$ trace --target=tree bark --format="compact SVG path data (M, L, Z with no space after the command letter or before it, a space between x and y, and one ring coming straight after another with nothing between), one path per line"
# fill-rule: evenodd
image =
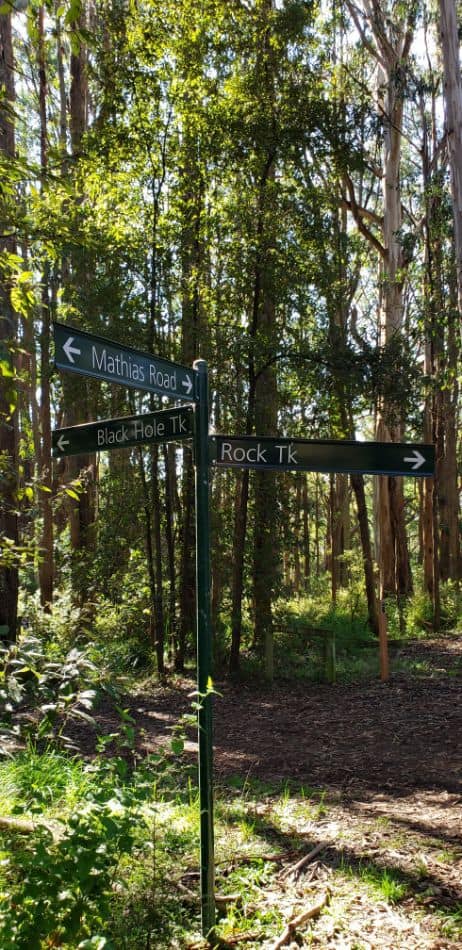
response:
M460 325L458 330L462 333L462 82L461 77L459 25L455 0L439 0L440 20L440 34L444 73L444 96L447 140L448 144L454 224L454 237L456 264L458 308Z
M16 546L19 540L17 510L18 466L18 422L14 396L10 377L6 376L0 380L0 477L1 483L0 506L0 550L3 537ZM13 50L12 41L11 13L0 13L0 150L6 163L15 159L14 103L15 99ZM18 618L18 570L14 555L11 560L5 558L6 551L0 551L0 637L10 642L16 641ZM17 340L17 319L11 304L9 283L0 279L0 358L9 371L13 371L13 359L12 350ZM8 210L0 218L0 252L15 253L16 247L14 238L9 236L11 224Z
M50 610L53 598L54 565L53 542L52 473L51 416L50 393L50 378L51 374L50 351L51 338L50 331L50 266L46 260L42 275L41 302L40 371L40 415L42 442L40 457L40 481L45 491L39 491L40 506L42 514L42 528L39 570L40 596L41 604L46 610ZM47 100L47 76L44 29L44 8L42 4L37 11L37 26L38 42L37 59L39 79L40 149L41 185L43 189L48 163Z

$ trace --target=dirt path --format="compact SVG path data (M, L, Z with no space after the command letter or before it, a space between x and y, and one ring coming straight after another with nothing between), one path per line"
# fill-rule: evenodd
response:
M354 950L377 948L454 948L462 946L462 662L462 639L450 639L411 644L399 659L413 670L392 675L390 682L347 685L277 684L270 688L252 684L219 684L215 705L215 771L217 784L229 785L236 776L250 788L258 781L261 790L254 810L267 844L305 853L322 839L324 851L309 870L310 900L335 877L336 913L323 914L309 931L309 941L298 945ZM152 750L165 741L178 717L189 710L194 683L188 679L171 687L141 693L127 703L139 729L142 750ZM294 793L309 789L322 797L323 807L313 818L289 820L285 834L275 830L269 818L274 801L273 788L280 788L287 782ZM403 885L399 903L371 897L370 886L363 881L365 867L378 878L385 871ZM292 902L305 899L286 884L278 888L275 900ZM117 728L109 709L100 710L100 725L106 732ZM185 751L195 761L197 750L194 731L190 732ZM267 946L258 942L246 946Z

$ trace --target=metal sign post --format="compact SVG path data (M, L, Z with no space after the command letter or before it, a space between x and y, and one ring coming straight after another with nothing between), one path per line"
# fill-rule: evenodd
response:
M218 466L286 471L338 472L423 477L434 475L435 449L433 445L257 437L209 436L208 372L205 360L196 360L193 369L150 355L60 323L54 323L55 365L60 369L195 404L195 411L186 406L142 415L101 421L59 430L53 432L53 453L55 457L127 447L150 442L157 443L194 437L196 520L196 594L200 839L201 918L203 936L210 936L215 926L214 867L212 706L212 639L210 609L210 546L209 471L211 462Z
M197 416L195 432L196 552L197 663L198 699L199 703L198 720L200 821L201 883L201 908L202 932L205 937L213 930L215 923L214 875L213 781L212 706L212 641L210 611L210 524L209 509L208 378L207 365L204 360L198 360L193 364L198 374L198 400L196 410Z
M195 402L197 423L194 428L192 408L185 407L123 418L106 420L57 430L53 433L53 453L55 457L110 450L148 442L156 443L194 437L196 513L196 593L199 772L200 822L200 865L202 934L207 937L215 927L213 796L212 693L212 642L210 612L210 554L208 406L208 377L206 361L198 360L191 369L60 323L54 323L55 365L58 369L157 394L177 400Z

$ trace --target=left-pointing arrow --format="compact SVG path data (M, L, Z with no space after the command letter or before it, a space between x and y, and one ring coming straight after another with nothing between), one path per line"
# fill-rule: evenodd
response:
M417 470L424 464L425 460L424 456L415 448L413 451L413 456L409 457L404 457L403 461L408 463L412 463L412 469Z
M74 358L72 354L81 355L81 350L77 348L72 346L73 340L74 342L74 337L70 336L67 340L63 345L63 349L68 359L71 363L75 362Z
M70 444L69 440L64 439L64 435L63 433L57 441L57 446L61 452L65 452L65 447Z

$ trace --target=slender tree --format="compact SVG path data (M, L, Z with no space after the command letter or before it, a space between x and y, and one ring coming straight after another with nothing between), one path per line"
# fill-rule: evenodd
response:
M0 208L0 452L0 636L14 642L17 632L18 576L17 560L18 530L17 508L18 504L18 423L15 398L11 383L14 373L13 355L17 342L17 320L10 296L11 287L9 275L11 271L9 256L15 254L16 246L11 215L11 204L4 192ZM7 183L9 170L15 159L15 94L11 12L3 10L0 14L0 175Z

